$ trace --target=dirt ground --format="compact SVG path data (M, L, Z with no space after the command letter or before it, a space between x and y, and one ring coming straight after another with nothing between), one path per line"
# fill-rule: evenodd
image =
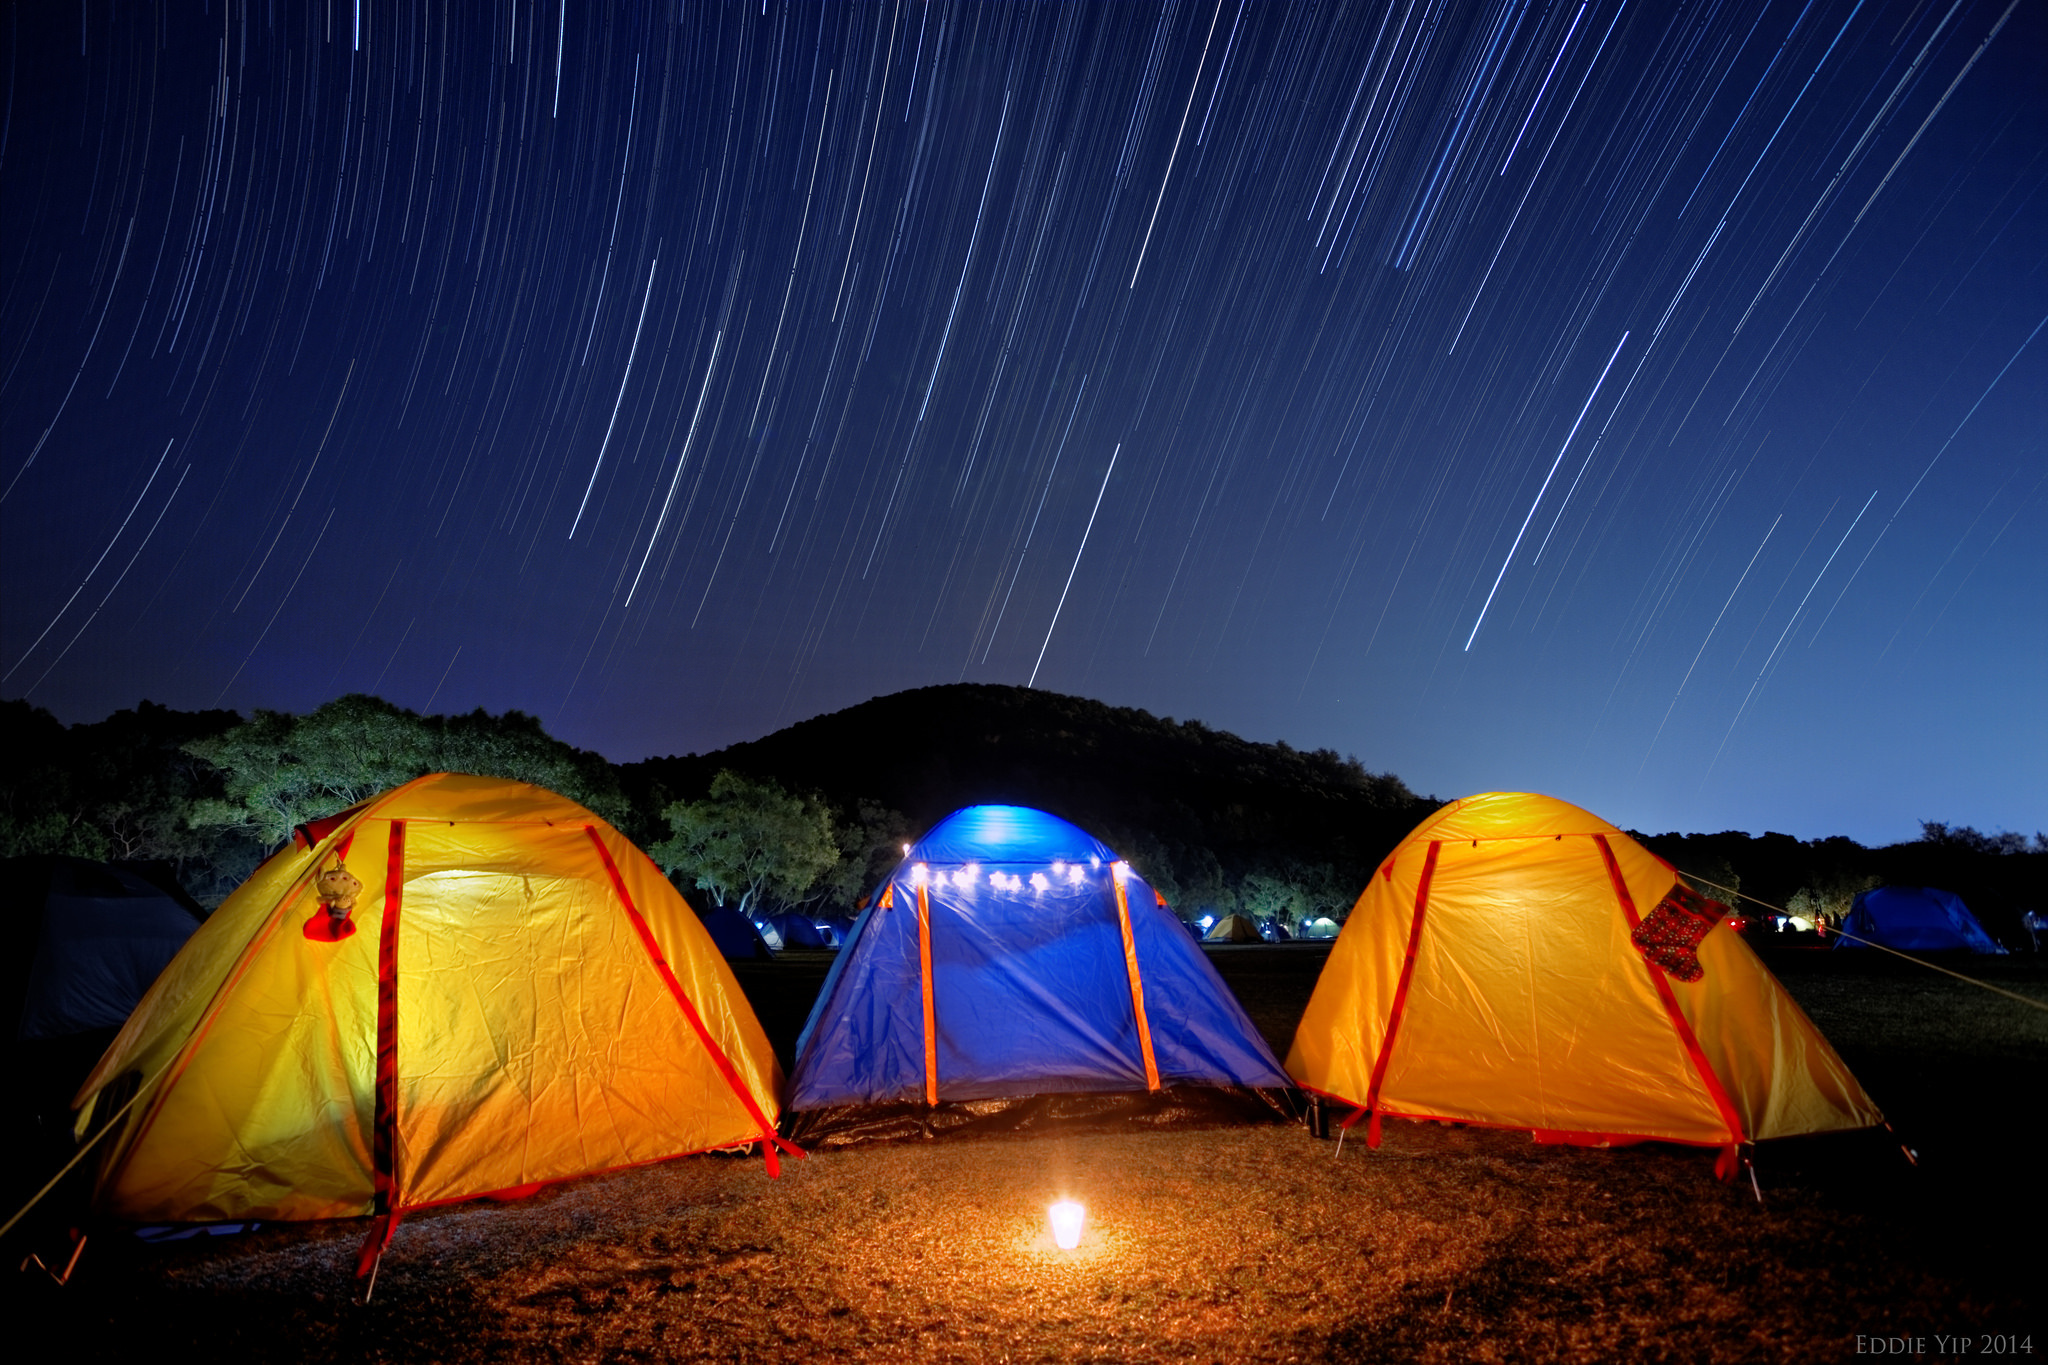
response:
M1762 1202L1747 1181L1716 1183L1708 1153L1653 1146L1607 1151L1537 1146L1520 1134L1395 1121L1379 1150L1315 1140L1298 1126L939 1142L818 1152L769 1181L757 1157L704 1157L564 1184L518 1204L479 1204L422 1212L399 1230L367 1307L350 1277L362 1223L285 1227L152 1249L102 1233L64 1289L35 1274L1 1274L10 1320L88 1360L190 1350L220 1360L901 1361L1846 1360L1879 1353L1927 1360L2048 1352L2042 1277L2041 1097L2048 1074L2048 1015L1908 964L1845 962L1842 955L1785 953L1770 960L1921 1157L1917 1168L1882 1133L1768 1146L1757 1156ZM1212 950L1215 962L1277 1051L1284 1049L1327 950L1289 945ZM771 1035L787 1054L830 957L792 954L740 973ZM1051 1245L1045 1208L1064 1195L1088 1205L1088 1229L1077 1252ZM2007 988L2048 1000L2048 968L2018 959L1967 969Z

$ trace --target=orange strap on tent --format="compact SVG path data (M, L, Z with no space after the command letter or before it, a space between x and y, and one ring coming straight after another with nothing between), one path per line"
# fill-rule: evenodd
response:
M799 1159L807 1155L801 1148L780 1138L726 1054L712 1036L677 977L650 928L632 898L615 863L595 828L586 824L585 829L644 948L673 999L707 1051L719 1073L733 1091L759 1130L766 1169L771 1178L779 1176L778 1148Z
M404 882L405 821L390 822L384 902L380 931L377 992L377 1030L372 1141L374 1222L358 1257L357 1278L368 1275L395 1231L400 1216L395 1166L397 1153L397 1085L396 1081L397 1009L396 986L398 938Z
M1378 1097L1398 1031L1411 981L1430 887L1443 841L1431 841L1420 877L1401 971L1388 1019L1388 1023L1370 1079L1363 1109L1346 1120L1342 1127L1349 1128L1362 1114L1371 1113L1367 1137L1369 1147L1377 1148L1380 1140Z
M1144 1001L1142 980L1136 952L1125 884L1122 878L1112 875L1112 882L1137 1031L1141 1049L1148 1091L1158 1091L1161 1087Z
M933 984L929 903L927 885L921 880L917 887L917 911L921 973L921 984L927 1104L934 1106L938 1103L937 1082L935 1008Z
M1645 963L1669 1019L1696 1071L1727 1127L1733 1144L1747 1141L1741 1122L1726 1091L1705 1055L1694 1032L1679 1007L1664 970L1645 959ZM1641 921L1625 880L1605 835L1594 834L1618 900L1632 933ZM1733 1173L1732 1146L1717 1163L1716 1172L1724 1179Z

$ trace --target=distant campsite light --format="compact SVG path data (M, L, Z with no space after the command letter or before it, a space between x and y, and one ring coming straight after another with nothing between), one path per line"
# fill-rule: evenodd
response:
M1126 882L1130 874L1131 869L1128 863L1122 861L1118 861L1112 864L1112 874L1117 883L1122 884Z
M1204 915L1199 922L1202 928L1206 930L1212 927L1214 923L1214 916Z
M1035 891L1043 892L1049 889L1049 881L1045 874L1040 872L1033 872L1030 877L1030 884Z
M1067 868L1067 877L1070 883L1079 884L1084 880L1085 873L1082 867L1077 863Z
M1071 1250L1077 1248L1082 1232L1085 1210L1082 1204L1067 1199L1052 1205L1049 1212L1055 1242L1060 1249Z
M910 843L905 842L902 846L904 856L908 857L912 847Z
M926 864L920 862L913 866L911 877L913 885L921 886L926 884L930 878L930 873Z
M1056 876L1064 875L1067 869L1067 865L1064 860L1056 859L1051 865L1052 874Z

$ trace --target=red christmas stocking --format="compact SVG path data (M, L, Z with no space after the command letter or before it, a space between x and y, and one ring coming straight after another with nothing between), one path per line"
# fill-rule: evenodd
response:
M1632 941L1645 958L1683 982L1699 981L1704 973L1697 956L1697 945L1728 911L1721 903L1704 898L1680 880L1631 934Z

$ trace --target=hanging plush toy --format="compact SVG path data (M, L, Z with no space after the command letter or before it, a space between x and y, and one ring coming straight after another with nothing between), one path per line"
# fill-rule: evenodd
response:
M1683 982L1699 981L1705 975L1696 953L1701 940L1728 912L1728 907L1704 897L1680 880L1633 932L1630 939L1647 960Z
M348 871L342 862L338 861L335 866L319 874L315 881L315 888L321 902L321 911L308 920L304 927L304 936L314 941L337 942L352 935L356 929L351 914L362 889L362 883Z

